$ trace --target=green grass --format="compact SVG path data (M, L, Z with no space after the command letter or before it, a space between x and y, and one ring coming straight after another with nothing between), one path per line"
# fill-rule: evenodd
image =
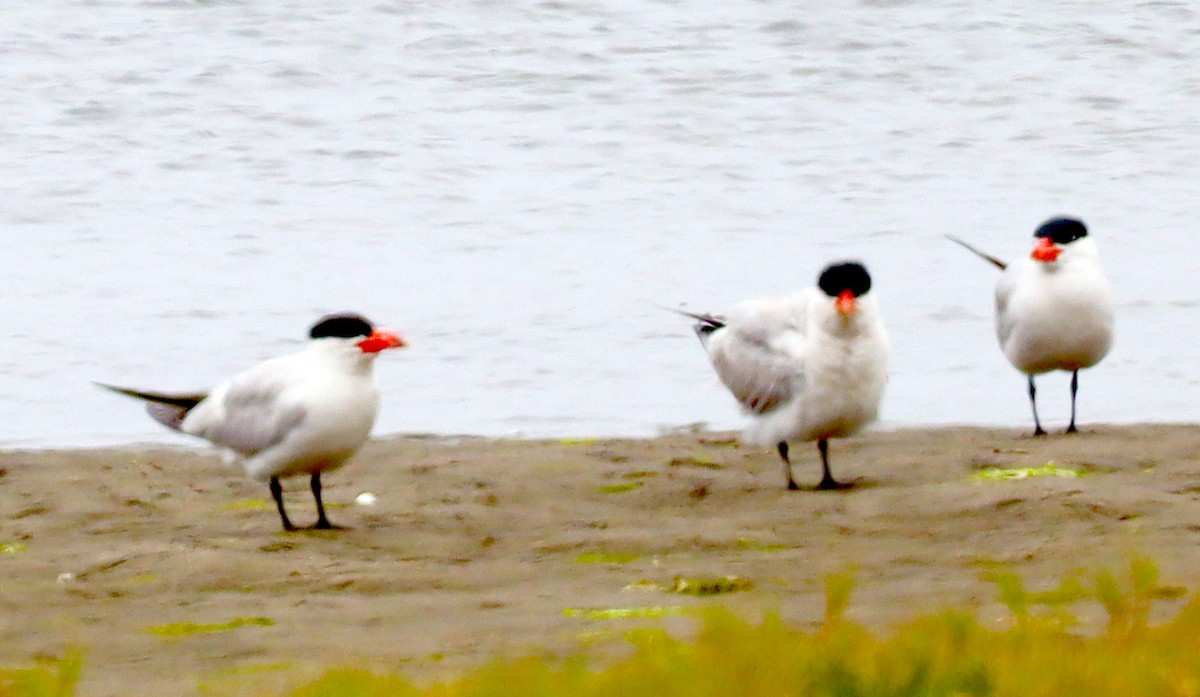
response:
M396 675L339 669L290 693L293 697L382 697L392 695L434 697L595 697L618 695L629 697L778 697L1038 697L1087 695L1091 697L1190 697L1200 694L1200 604L1195 597L1166 622L1153 626L1148 619L1154 603L1180 597L1180 588L1160 584L1156 566L1139 558L1121 578L1109 572L1073 575L1049 591L1029 592L1017 574L998 567L985 572L1013 617L998 628L984 625L969 611L945 610L924 616L884 633L870 631L846 619L855 581L851 572L826 576L826 612L821 626L808 630L793 627L773 615L755 624L717 607L706 610L697 635L683 640L661 629L637 629L625 633L632 650L626 658L595 667L582 654L560 662L538 658L496 662L451 682L419 688ZM1070 609L1080 603L1099 603L1109 615L1105 630L1090 636L1076 632ZM654 616L633 607L610 614L578 616L600 619Z
M30 668L0 668L0 697L69 697L75 694L75 690L81 674L83 662L81 652L71 651L60 659L42 662Z
M275 697L592 697L615 695L630 697L778 697L1040 697L1086 695L1090 697L1195 697L1200 691L1200 596L1176 606L1170 618L1156 624L1149 620L1158 604L1183 600L1181 587L1162 584L1155 564L1136 558L1122 574L1076 572L1049 590L1030 592L1017 574L1001 565L984 569L1011 617L997 624L983 623L970 611L947 609L925 615L885 632L868 630L847 618L856 579L850 572L826 576L826 610L820 625L800 629L772 615L753 623L719 607L703 608L695 635L683 639L660 628L627 629L623 634L630 650L621 658L600 663L589 659L584 649L564 661L539 657L497 661L446 683L418 686L399 674L341 667L286 692L250 692ZM0 671L0 697L66 697L73 694L82 665L77 653L52 664ZM566 613L584 623L602 620L617 623L696 612L676 605L638 608L571 609ZM1081 632L1074 619L1084 606L1104 609L1106 625Z

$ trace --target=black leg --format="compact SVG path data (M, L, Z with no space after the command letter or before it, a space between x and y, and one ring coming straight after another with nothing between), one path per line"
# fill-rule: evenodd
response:
M799 488L792 476L790 461L788 455L789 450L787 442L780 442L777 446L778 452L783 461L784 465L785 475L787 479L787 489L792 490L798 490Z
M1070 423L1067 429L1066 433L1076 433L1077 429L1075 424L1076 398L1078 387L1078 370L1074 370L1071 382L1071 416Z
M276 503L281 519L283 527L285 531L294 531L295 528L287 516L284 506L282 494L282 489L278 477L271 477L269 484L270 491Z
M318 519L314 527L316 529L341 529L339 526L331 524L326 515L323 505L321 492L322 488L319 472L311 475L311 488L316 504L318 515Z
M1038 416L1036 402L1036 390L1033 377L1031 374L1028 378L1029 392L1035 425L1035 429L1034 436L1041 436L1046 434L1041 425Z
M827 490L844 488L844 485L838 482L832 477L828 462L828 442L825 438L818 441L818 448L821 456L823 471L823 476L821 481L817 487L820 490Z

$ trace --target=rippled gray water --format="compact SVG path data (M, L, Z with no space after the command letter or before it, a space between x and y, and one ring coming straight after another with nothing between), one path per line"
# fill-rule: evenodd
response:
M1200 17L1190 2L1133 2L981 3L959 0L840 2L429 2L13 0L0 32L0 190L6 272L0 277L5 319L0 335L0 443L37 446L180 439L157 429L136 405L91 387L90 379L181 390L202 387L267 356L294 349L317 314L351 308L405 334L413 347L384 357L378 367L386 404L376 431L552 435L646 434L695 422L734 428L741 420L683 321L655 304L719 310L745 298L807 286L827 260L857 256L870 266L893 339L892 378L883 412L885 424L1028 424L1023 382L996 348L991 327L992 271L941 237L954 232L1005 258L1026 252L1033 227L1054 213L1078 214L1091 225L1120 300L1116 347L1105 363L1082 376L1080 421L1200 420L1195 214L1200 208ZM1066 376L1042 380L1042 418L1066 423Z

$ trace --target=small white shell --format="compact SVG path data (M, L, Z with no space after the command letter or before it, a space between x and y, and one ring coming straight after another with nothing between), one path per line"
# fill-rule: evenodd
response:
M362 506L372 506L378 501L377 496L370 492L361 492L355 499L355 504Z

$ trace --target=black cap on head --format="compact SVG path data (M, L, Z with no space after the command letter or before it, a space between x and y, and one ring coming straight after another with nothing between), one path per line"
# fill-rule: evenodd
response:
M366 319L359 315L350 313L340 313L324 316L310 329L310 337L314 339L331 337L344 338L366 337L371 335L375 329Z
M1083 237L1087 236L1088 232L1084 224L1079 220L1071 218L1054 218L1045 222L1036 230L1034 237L1051 239L1055 244L1064 245Z
M864 266L856 262L849 261L828 266L822 273L818 282L818 287L827 295L831 297L837 297L844 291L849 290L857 297L865 294L871 289L871 279Z

